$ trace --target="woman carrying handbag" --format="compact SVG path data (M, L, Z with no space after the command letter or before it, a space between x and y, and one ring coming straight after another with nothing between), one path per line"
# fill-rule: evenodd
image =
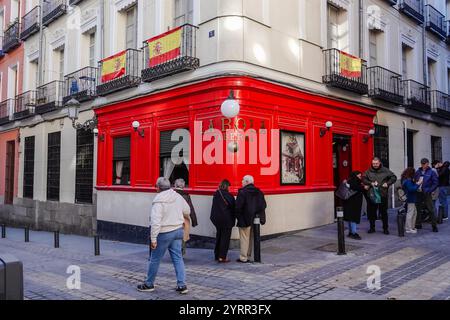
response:
M350 176L346 182L352 192L352 196L345 200L344 201L344 220L349 223L349 237L356 240L361 240L360 236L357 232L357 225L359 225L361 221L361 215L363 199L363 193L365 189L362 183L362 173L359 171L355 171L350 174Z

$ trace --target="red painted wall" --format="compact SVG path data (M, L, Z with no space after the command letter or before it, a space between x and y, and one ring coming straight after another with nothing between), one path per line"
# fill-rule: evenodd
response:
M222 165L190 164L190 187L194 193L209 193L214 190L222 179L227 178L232 182L234 191L240 186L242 177L247 174L254 175L257 185L270 194L333 190L332 145L333 133L352 135L352 170L363 170L367 168L373 155L373 143L371 138L367 143L363 143L363 138L373 126L373 121L376 111L363 107L329 99L246 77L225 77L207 81L100 108L96 110L99 123L98 162L97 188L103 190L151 191L159 174L159 131L190 127L191 135L194 130L194 120L203 121L205 130L212 119L215 128L221 127L222 116L220 110L221 103L228 97L230 89L234 90L236 98L241 106L238 126L243 127L243 122L258 129L264 121L264 128L303 132L305 137L306 181L305 186L280 186L280 175L264 176L260 174L260 165ZM131 186L122 187L112 186L112 148L113 138L122 135L131 135ZM133 130L131 125L137 119L145 131L144 139ZM332 121L334 126L324 137L320 137L320 129L324 127L326 121ZM194 158L191 151L191 163Z

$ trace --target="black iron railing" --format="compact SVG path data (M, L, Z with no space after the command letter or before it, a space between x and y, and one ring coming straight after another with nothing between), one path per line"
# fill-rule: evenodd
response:
M402 82L404 89L404 106L425 112L431 112L430 101L430 92L428 87L416 81L412 80L403 80Z
M385 0L385 2L389 3L391 5L396 5L397 4L397 0Z
M328 49L324 51L325 74L323 77L323 82L331 86L355 92L361 94L368 94L367 71L367 66L366 61L356 57L351 56L344 52L337 49Z
M6 29L4 33L3 46L3 50L6 54L19 46L20 46L20 24L18 20L16 20Z
M397 104L403 104L404 93L402 89L401 75L379 66L378 66L368 68L369 80L369 96L373 98L380 99Z
M14 109L15 99L8 99L1 102L0 103L0 125L6 124L7 123L11 121L11 115Z
M36 105L36 91L32 90L23 93L17 96L16 97L15 107L14 112L14 118L15 120L24 118L34 114Z
M134 49L128 49L115 55L104 59L99 62L98 74L97 95L103 96L125 89L137 86L141 83L141 69L140 65L141 59L141 51Z
M82 102L94 99L96 96L97 68L91 67L86 67L65 76L65 90L63 100L63 104L64 104L73 98L81 102Z
M168 76L185 71L197 69L200 63L196 53L196 34L198 27L188 24L143 42L144 43L143 51L144 55L144 68L142 71L142 80L145 82L150 82ZM164 51L164 46L171 48L169 52Z
M0 58L4 57L5 55L4 51L3 50L3 36L0 36Z
M21 26L20 36L21 40L25 40L32 35L38 32L39 32L40 27L39 26L39 22L40 6L36 6L30 11L22 17Z
M424 5L423 0L400 0L399 10L420 24L424 22Z
M46 0L43 4L43 15L42 24L45 26L49 25L49 24L57 19L61 16L65 14L67 10L66 0Z
M78 4L82 2L84 0L69 0L69 5L73 6Z
M449 118L450 116L450 95L449 95L437 90L430 91L431 107L432 111L437 113L442 116Z
M36 114L42 114L51 111L55 110L63 106L62 99L64 91L64 81L53 81L37 88L36 107Z
M431 5L426 5L426 18L427 16L426 24L426 28L431 32L432 32L441 38L444 39L446 38L446 29L445 16Z

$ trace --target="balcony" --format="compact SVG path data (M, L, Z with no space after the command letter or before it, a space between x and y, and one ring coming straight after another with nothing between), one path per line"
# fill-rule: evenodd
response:
M399 10L406 15L417 22L417 23L422 24L424 21L424 7L423 0L400 0L400 3Z
M404 106L413 109L424 112L431 112L430 101L430 92L428 87L420 83L413 80L403 80L402 83L404 90Z
M431 103L431 107L432 111L436 113L440 116L445 118L450 119L450 95L448 95L442 92L435 90L434 90L430 92Z
M36 105L36 113L41 114L55 110L63 106L62 101L64 82L62 81L53 81L37 88Z
M426 5L426 14L427 18L426 23L426 29L431 32L433 33L443 40L446 39L447 33L446 27L445 16L437 10L434 7L430 5Z
M4 57L5 55L4 51L3 50L3 36L0 36L0 59Z
M447 44L450 44L450 20L446 21L446 40Z
M67 10L66 0L47 0L47 1L43 3L43 16L42 23L44 26L48 26L49 24L57 19L61 16L65 14Z
M69 100L73 98L80 102L83 102L95 99L96 95L97 68L91 67L86 67L65 76L65 90L63 98L63 104L66 104Z
M376 66L367 69L369 76L369 97L382 100L393 103L399 105L403 104L403 100L404 98L401 81L401 75L400 75L389 70L378 66Z
M19 39L20 25L17 19L16 21L11 24L5 31L4 33L3 46L3 52L6 53L10 52L16 48L20 46L20 37Z
M104 96L125 89L138 86L141 82L140 55L141 51L133 49L128 49L113 56L104 59L99 62L98 75L97 95Z
M393 6L397 4L397 0L385 0L385 2L386 2L392 6Z
M40 8L41 7L37 6L36 7L32 9L32 10L22 17L21 29L20 34L20 38L21 40L25 40L40 30L39 21Z
M11 113L14 108L15 100L13 99L7 99L7 100L0 102L0 125L3 125L11 121L10 117Z
M367 73L367 68L366 61L356 57L354 57L342 51L335 49L324 50L325 70L325 74L323 77L323 82L330 86L348 90L360 94L368 94Z
M76 5L82 2L84 0L69 0L69 5L72 6Z
M198 28L192 25L187 24L158 36L144 42L144 65L146 69L142 70L142 80L145 82L150 82L175 74L186 71L197 69L200 64L199 60L196 56L196 33Z
M14 119L17 120L25 118L34 114L36 105L36 91L28 91L26 92L21 94L17 96L16 97L15 107L14 112Z

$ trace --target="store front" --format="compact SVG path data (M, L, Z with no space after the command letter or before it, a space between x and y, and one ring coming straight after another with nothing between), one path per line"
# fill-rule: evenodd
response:
M229 179L236 194L244 175L254 175L256 185L264 191L268 205L267 212L267 223L262 229L263 235L274 235L328 224L334 221L334 191L336 174L367 168L373 155L373 143L368 134L373 125L374 110L333 100L247 77L227 77L213 79L96 109L99 133L98 140L97 206L98 232L107 238L141 242L145 241L152 199L155 195L155 182L159 176L165 176L172 181L181 177L187 182L199 220L199 226L192 229L192 234L202 237L214 237L214 229L209 219L212 194L222 179ZM238 117L227 119L221 114L221 104L229 95L231 89L240 105ZM348 147L335 147L338 136L348 137ZM178 137L172 141L173 134ZM174 153L178 158L174 162Z
M11 210L15 197L17 197L18 164L19 146L19 130L11 130L11 131L0 133L0 217L7 221L9 211Z

